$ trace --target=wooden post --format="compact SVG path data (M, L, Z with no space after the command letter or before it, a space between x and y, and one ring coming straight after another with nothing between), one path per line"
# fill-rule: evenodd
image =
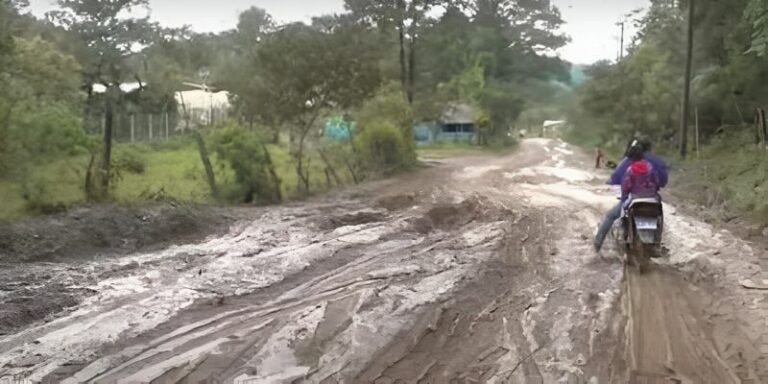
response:
M214 171L212 165L210 161L205 142L199 130L196 130L193 134L197 143L200 157L205 169L208 182L212 195L217 201L219 197L218 189L216 184Z
M699 137L700 139L699 128L699 118L698 107L695 107L695 130L696 150L697 158L701 157L700 156L700 144Z
M149 133L149 140L151 141L153 138L153 115L151 114L148 115Z
M135 142L135 115L133 114L131 114L130 119L130 128L131 142Z
M768 126L766 125L766 121L765 110L761 108L756 108L755 126L756 130L756 145L765 148L767 144L768 138Z
M169 116L167 112L166 111L164 115L165 119L165 139L168 140L169 138Z

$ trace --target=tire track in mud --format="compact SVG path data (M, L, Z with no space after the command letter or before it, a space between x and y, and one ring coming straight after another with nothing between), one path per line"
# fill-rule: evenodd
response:
M612 350L625 353L611 357L606 354L594 355L584 372L608 373L607 377L599 374L592 376L600 382L623 383L750 383L765 382L767 370L768 348L763 347L762 353L755 350L754 342L765 343L768 337L749 339L727 312L711 310L707 305L742 296L731 286L715 285L713 277L724 272L711 264L724 262L706 256L711 255L729 254L728 266L751 275L755 261L724 251L726 245L719 242L712 242L706 230L698 233L689 229L705 225L695 220L679 217L674 209L669 209L672 215L665 237L672 250L672 259L664 262L670 266L656 266L650 274L639 275L632 269L625 271L621 284L620 305L613 309L613 331L598 334L595 340L604 345L611 345L610 337L620 344ZM541 207L558 207L564 210L574 206L586 207L577 220L595 226L612 202L595 194L605 187L583 185L594 177L580 171L564 169L547 163L520 170L508 176L520 182L533 205ZM751 328L761 328L764 336L766 327L753 327L765 321L755 316L749 322ZM760 307L757 299L753 299L751 309L756 310ZM696 286L688 282L689 277L705 287ZM687 275L674 270L670 267L677 267L687 271ZM729 284L738 283L738 277L731 276ZM609 254L619 255L618 250L609 248ZM569 163L579 161L570 156ZM548 178L542 185L542 175ZM592 238L589 232L583 240ZM579 168L587 169L583 162ZM588 374L583 380L590 379Z
M353 381L358 382L386 383L398 380L409 382L486 382L495 375L511 377L517 370L499 364L500 360L514 360L516 356L531 355L534 347L517 342L524 339L520 318L523 312L511 313L509 308L523 308L534 300L525 289L534 285L545 285L549 282L546 276L533 278L525 273L527 263L533 260L543 261L547 255L545 247L532 247L530 252L519 252L542 225L541 221L525 216L505 228L505 237L498 251L500 257L482 266L475 278L463 287L444 305L425 315L417 326L399 335L384 348ZM522 366L521 372L537 372L536 364L528 360L519 362Z
M79 318L71 316L0 340L11 352L0 352L0 378L7 374L65 383L187 383L210 382L241 383L533 383L737 383L760 377L756 353L731 319L712 317L711 307L730 308L733 296L713 296L709 279L695 287L669 267L657 266L647 276L625 273L622 262L601 260L591 250L591 236L604 210L614 201L579 154L563 143L550 140L524 141L517 154L504 158L458 161L403 178L401 185L376 186L347 200L278 209L220 239L144 257L142 271L157 269L154 276L129 277L147 282L137 294L100 293L110 300L81 314L84 320L111 319L114 310L182 288L199 292L184 306L164 306L141 333L130 324L111 339L101 340L71 331ZM680 218L671 217L672 265L688 267L693 252L710 244L691 245L683 240ZM182 252L192 258L194 267L178 270L173 266ZM71 340L52 336L70 331ZM57 342L66 344L63 349L50 345ZM706 243L706 234L693 234ZM117 275L109 284L123 281Z
M270 382L287 379L284 375L302 376L306 374L331 376L337 373L318 370L329 365L317 363L319 358L338 359L333 353L318 354L319 346L331 346L341 338L358 335L369 326L377 326L376 331L382 334L380 344L409 321L412 316L450 293L476 266L493 253L493 245L502 235L497 214L509 212L471 197L458 203L440 203L408 218L402 232L389 233L376 241L362 243L344 242L317 268L310 266L294 278L290 277L278 287L269 287L266 292L225 299L223 303L198 310L198 323L190 323L195 316L185 316L169 323L185 326L174 331L171 324L152 332L156 337L142 336L129 345L124 344L92 363L71 365L49 376L53 380L67 383L84 382L192 382L209 376L231 380L239 376L256 378ZM376 350L375 346L356 352L359 357L341 351L344 363L337 371L349 370L349 360L361 360ZM377 320L389 316L394 320L391 327L376 325ZM267 301L261 305L252 305L253 300Z
M654 268L641 275L632 269L628 271L625 282L625 309L627 316L628 359L631 363L629 382L648 383L667 383L671 381L682 383L741 383L740 379L720 356L715 344L711 327L704 318L698 294L678 274L662 268Z

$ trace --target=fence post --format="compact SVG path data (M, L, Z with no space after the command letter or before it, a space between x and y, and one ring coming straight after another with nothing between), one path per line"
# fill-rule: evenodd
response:
M150 114L148 114L149 133L149 140L152 141L153 139L153 116L150 112Z
M135 115L132 113L130 117L130 132L131 142L135 142Z
M169 138L169 116L167 112L166 111L164 115L165 119L165 139L168 140Z

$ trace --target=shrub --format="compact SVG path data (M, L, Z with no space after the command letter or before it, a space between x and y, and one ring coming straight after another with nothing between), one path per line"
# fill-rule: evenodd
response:
M402 137L408 139L405 143L408 147L415 158L415 148L413 128L413 114L411 108L405 99L402 91L399 85L395 84L390 84L383 87L370 99L366 101L355 117L361 130L365 130L369 126L381 123L387 123L398 129L401 133Z
M381 122L368 125L357 138L356 142L362 162L369 171L378 172L388 175L407 168L413 164L413 154L410 146L399 129L390 123L386 122Z
M263 143L257 134L233 123L226 123L215 131L211 137L212 150L222 166L229 167L234 174L236 188L232 189L230 198L247 203L257 203L262 204L275 202L280 199L280 180L273 176L270 170L272 166Z
M25 208L28 212L36 214L51 214L65 211L67 207L64 203L57 201L53 195L50 192L45 181L40 179L36 179L27 181L22 184L22 196Z

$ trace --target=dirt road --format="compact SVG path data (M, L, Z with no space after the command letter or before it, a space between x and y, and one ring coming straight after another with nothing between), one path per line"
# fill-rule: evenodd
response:
M615 200L614 193L601 182L607 177L588 168L591 161L563 142L528 139L514 155L443 160L415 174L300 205L269 209L255 220L234 226L228 235L152 253L81 265L51 264L26 266L47 276L40 284L88 291L87 299L53 318L0 338L0 383L12 378L51 383L552 383L768 383L768 311L759 263L765 254L734 236L666 207L666 244L671 254L642 276L626 272L616 250L609 246L602 259L591 248L591 237L602 214Z

